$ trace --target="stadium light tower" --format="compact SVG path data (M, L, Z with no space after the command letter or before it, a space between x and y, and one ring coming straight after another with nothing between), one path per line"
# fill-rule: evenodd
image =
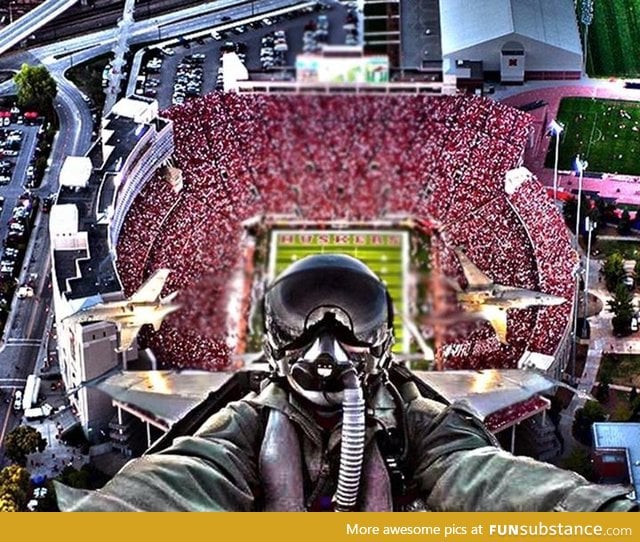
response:
M576 376L575 372L577 348L577 330L579 295L579 286L580 276L582 272L581 263L579 260L571 273L575 279L575 288L573 298L573 307L571 315L572 320L571 341L570 372L571 384L575 385Z
M578 247L578 243L580 228L579 230L580 223L581 201L583 180L584 172L588 166L588 162L586 160L582 160L579 155L577 155L574 164L574 168L579 174L578 197L576 219L576 228L574 242L574 247L577 251Z
M554 167L553 186L554 204L557 200L558 170L559 151L559 147L560 135L564 129L563 125L554 119L550 123L548 127L548 133L553 136L555 136L555 150Z
M588 294L589 280L591 243L592 239L592 232L597 228L597 222L591 219L587 216L585 219L585 229L588 233L588 237L586 259L583 302L583 338L586 333L587 325L586 320L587 316Z

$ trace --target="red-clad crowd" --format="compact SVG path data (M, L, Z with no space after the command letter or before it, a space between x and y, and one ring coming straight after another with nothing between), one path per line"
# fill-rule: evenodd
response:
M305 95L243 95L215 93L169 110L164 115L174 121L175 163L183 172L184 189L176 195L166 181L156 178L145 187L129 213L118 245L118 266L127 294L133 291L155 268L172 268L166 291L180 290L181 310L169 317L159 332L148 332L143 338L165 367L218 368L228 363L230 354L226 326L228 281L240 257L241 221L259 214L285 214L313 221L334 219L368 221L387 213L412 214L434 225L432 244L434 262L452 276L462 276L452 248L463 245L472 261L498 282L562 294L573 291L570 278L572 255L559 215L547 212L550 204L536 180L527 181L511 198L504 192L504 173L520 165L529 130L528 115L494 102L476 97ZM509 345L499 345L488 325L473 323L463 341L471 345L464 354L447 356L446 367L512 367L525 349L553 352L567 323L569 305L553 309L515 311L509 315Z

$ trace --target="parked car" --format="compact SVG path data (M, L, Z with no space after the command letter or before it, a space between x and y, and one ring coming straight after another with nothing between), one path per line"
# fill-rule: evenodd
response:
M14 395L14 399L13 408L16 411L22 410L22 391L18 390L16 390Z

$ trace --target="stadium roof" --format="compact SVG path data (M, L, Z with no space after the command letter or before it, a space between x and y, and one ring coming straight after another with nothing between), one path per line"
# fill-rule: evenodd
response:
M480 2L473 0L447 0L440 2L440 12L442 32L442 53L446 55L498 38L514 34L523 36L558 48L580 54L582 53L573 0L484 0Z
M636 500L640 500L640 423L614 422L597 422L592 425L594 449L605 448L620 448L627 450L629 478L634 487Z

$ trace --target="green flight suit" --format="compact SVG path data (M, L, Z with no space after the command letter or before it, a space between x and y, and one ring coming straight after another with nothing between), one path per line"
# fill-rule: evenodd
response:
M214 415L193 436L177 438L165 451L132 460L102 489L95 491L76 490L57 484L58 504L63 511L249 511L263 510L259 455L270 408L282 412L297 430L307 472L305 495L308 504L316 495L334 490L339 452L340 423L328 435L304 407L279 386L271 384L261 393L230 404ZM408 466L418 491L430 511L561 511L634 510L637 504L625 497L630 488L616 485L595 485L576 474L524 457L516 457L498 448L495 439L478 420L461 408L451 407L420 397L414 384L405 384L401 392L407 404ZM387 394L380 392L370 416L378 427L392 425L394 404ZM376 446L373 426L367 428L367 450Z

